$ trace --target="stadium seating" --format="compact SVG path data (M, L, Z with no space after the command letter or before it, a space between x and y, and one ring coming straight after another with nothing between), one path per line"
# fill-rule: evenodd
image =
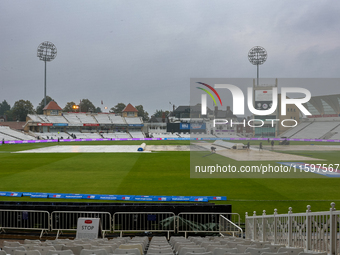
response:
M47 252L47 255L73 255L73 252L70 250L54 250L56 251L51 250Z
M305 121L300 123L296 126L281 134L280 137L284 137L296 139L323 139L326 135L326 134L330 133L328 139L339 139L340 137L340 121L327 120L323 120L321 119L317 121Z
M237 253L237 248L217 248L213 250L213 255L224 255L228 253Z
M251 247L246 249L246 253L248 253L248 252L252 255L258 255L264 252L270 252L270 248L253 248Z
M307 252L309 253L305 252L300 252L299 255L327 255L327 252Z
M22 245L20 242L14 241L4 241L3 244L4 246L9 247L18 247Z
M145 138L144 134L140 131L129 131L130 134L132 138Z
M120 116L116 116L112 114L110 114L108 115L111 120L113 124L124 125L126 125L127 124L124 118Z
M265 248L265 246L271 244L271 242L270 241L262 242L258 241L254 241L251 243L256 245L256 248Z
M124 132L120 132L108 133L102 132L104 133L101 133L104 138L116 138L114 139L121 138L131 138L131 137L128 133Z
M135 248L131 249L125 249L117 248L114 252L114 254L129 254L140 255L144 255L142 254L141 254L139 249Z
M103 249L109 254L113 254L114 250L111 246L107 245L97 245L99 246L92 245L92 249L96 250L99 249Z
M340 124L339 122L323 122L319 121L321 122L313 122L309 125L308 125L299 132L290 137L292 138L296 138L311 139L319 139L323 137L326 133L330 132L330 130L334 129L336 126Z
M212 253L215 249L220 248L228 248L228 245L224 244L226 245L210 245L212 244L208 245L206 248L206 251L212 251Z
M330 139L335 139L340 140L340 123L339 121L339 125L331 131L332 134L333 135L328 138Z
M263 255L289 255L288 252L282 252L278 253L274 252L264 252L260 254Z
M11 136L9 136L5 134L0 133L0 142L3 141L16 141L20 139L17 139ZM0 131L1 133L1 129Z
M4 126L0 126L0 140L4 139L5 141L22 140L36 140L36 138L32 136L25 133L13 130L11 128Z
M44 121L39 117L41 115L28 114L27 117L28 117L34 122L39 123Z
M99 123L95 120L96 119L91 116L93 115L89 115L84 113L78 113L77 116L81 123L91 124L95 124Z
M83 249L80 254L81 255L93 255L91 254L98 255L108 255L107 251L104 249L97 249L93 250L89 249Z
M26 251L25 247L23 246L11 247L7 246L3 246L3 250L8 254L15 254L13 253L17 250Z
M304 249L303 248L287 247L281 247L280 249L279 247L278 253L287 252L288 252L289 255L297 255L301 252L304 252Z
M51 132L37 133L38 132L34 133L38 138L38 135L40 139L64 139L71 138L70 135L64 132Z
M53 250L54 252L55 248L52 246L37 246L33 247L34 250L38 250L39 251L41 255L47 255L47 252Z
M79 118L78 118L76 113L66 113L63 115L66 120L68 121L68 125L71 126L81 126L82 123Z
M171 134L173 133L150 133L150 135L154 138L179 138L179 135L177 133Z
M112 122L108 115L109 114L98 114L93 116L96 120L98 123L103 124L112 124Z
M256 244L252 245L241 244L237 244L237 253L243 253L245 252L247 248L251 248L251 247L255 248L257 247Z
M39 244L42 242L39 240L35 240L25 239L24 242L24 244Z
M280 249L278 248L285 247L285 245L275 244L267 244L263 246L265 247L263 248L270 248L271 250L271 252L276 252Z
M73 135L75 135L77 139L91 139L102 138L102 137L99 133L95 133L79 132L72 132Z
M20 250L16 250L13 255L41 255L41 253L37 250L30 250L24 251Z
M125 117L125 120L127 124L142 124L143 122L141 118L139 117Z
M71 245L66 245L61 249L64 250L70 250L72 251L74 255L80 255L80 253L83 248L84 247Z
M67 123L67 120L62 116L47 116L41 115L40 119L41 118L43 117L41 116L44 116L46 121L44 122L55 123Z

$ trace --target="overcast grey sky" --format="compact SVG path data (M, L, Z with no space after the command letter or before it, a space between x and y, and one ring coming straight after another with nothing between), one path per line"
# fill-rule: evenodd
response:
M267 61L260 67L260 77L275 78L312 78L316 77L331 78L339 78L340 56L340 2L332 0L314 0L220 1L211 0L179 1L168 1L154 0L146 1L112 0L108 1L32 0L0 0L0 103L5 99L12 105L19 99L31 100L35 108L44 97L44 62L39 60L36 55L38 45L45 41L53 42L57 46L58 54L55 60L47 64L47 93L63 108L67 102L88 98L97 106L101 106L101 100L110 108L120 102L136 105L142 104L151 116L157 109L170 110L169 101L176 105L185 105L189 103L189 92L190 78L223 78L227 77L244 78L256 78L256 67L250 64L247 57L248 51L254 46L259 45L264 47L268 53ZM340 92L320 86L318 92L322 95Z

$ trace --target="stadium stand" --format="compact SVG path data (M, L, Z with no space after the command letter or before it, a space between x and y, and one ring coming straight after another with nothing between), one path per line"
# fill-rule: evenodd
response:
M127 124L141 124L143 123L141 118L139 117L126 117L125 120Z
M82 123L75 113L66 113L63 115L66 120L68 121L70 127L71 126L80 126Z
M81 123L88 124L97 124L98 122L90 115L88 115L84 113L79 113L76 115L78 119L79 119Z
M340 141L340 123L339 121L339 125L334 129L329 132L331 132L331 136L328 138L333 139L339 139Z
M123 118L120 116L116 116L112 114L110 114L108 115L114 125L115 124L121 125L125 125L127 124L124 119L125 118Z
M48 123L67 123L67 120L62 116L53 116L39 115L39 117L37 117L43 121L39 121L41 122Z
M281 137L285 137L289 138L294 135L301 131L302 130L306 127L312 123L310 122L303 122L297 125L297 126L292 128L285 132L281 134Z
M113 139L122 138L131 138L131 137L128 133L124 132L120 132L108 133L102 132L104 133L101 133L104 138L115 138Z
M11 136L9 136L5 134L1 133L1 128L0 131L0 141L16 141L20 139L17 139Z
M216 136L214 135L203 133L193 132L189 135L191 135L191 137L198 138L216 138Z
M145 138L144 134L140 131L134 130L133 130L129 131L129 132L132 138Z
M177 138L179 137L178 133L173 133L175 134L169 133L150 133L150 135L154 138Z
M340 124L339 122L312 122L311 124L307 126L302 130L290 137L292 138L296 138L315 139L319 139L321 138L327 133L331 130L333 129Z
M103 124L112 124L112 122L110 118L109 119L109 114L98 114L93 116L97 121L98 123Z
M8 141L13 140L11 141L20 140L36 140L36 138L28 134L13 130L8 127L4 126L0 126L0 137L1 141L3 139L6 141Z
M102 138L102 136L98 133L81 132L74 132L71 134L76 135L74 136L78 139L89 139Z
M239 138L239 137L236 133L226 132L217 132L215 133L216 137L222 138L229 137Z
M331 138L332 139L337 139L336 136L340 130L340 121L333 121L320 119L317 121L305 121L292 128L285 132L280 135L280 137L294 138L301 139L323 139L326 137L327 139ZM325 136L327 135L328 137Z
M70 138L70 135L68 133L62 132L51 132L37 133L38 132L34 133L36 136L37 137L39 136L40 139L65 139Z
M34 122L38 122L36 123L42 122L42 119L40 119L39 115L28 114L27 117L28 117Z
M179 135L178 133L179 137L184 138L190 138L190 133L179 133Z

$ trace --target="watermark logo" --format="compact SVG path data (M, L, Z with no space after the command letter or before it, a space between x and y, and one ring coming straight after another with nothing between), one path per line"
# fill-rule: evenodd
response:
M202 115L206 115L207 109L207 95L208 94L213 100L216 107L217 105L215 98L209 90L199 87L197 87L197 88L202 90L207 93L207 94L205 94L202 94L201 97L201 113ZM197 83L207 87L208 88L212 91L214 92L214 93L217 97L218 98L221 105L222 106L223 106L222 103L220 96L215 89L211 86L205 83L199 82L197 82Z
M307 116L312 115L302 104L308 102L311 98L311 94L309 90L303 88L295 87L281 87L281 115L286 115L286 108L288 104L296 106L303 114ZM229 84L215 84L214 88L208 84L196 82L207 87L212 91L213 91L218 98L222 107L222 101L219 95L215 89L227 89L231 92L233 100L233 113L236 115L244 115L244 102L245 100L244 95L241 89L235 85ZM278 103L278 91L276 87L273 87L272 90L271 106L268 110L263 110L255 109L253 105L253 88L248 86L247 91L247 102L248 108L251 113L255 115L264 116L272 114L276 111ZM201 114L206 116L207 112L207 95L202 93L201 98ZM287 93L301 93L305 95L305 97L296 99L287 98ZM197 88L202 90L211 96L216 106L217 106L216 101L211 92L203 88L197 87ZM268 108L266 103L264 108L264 109Z

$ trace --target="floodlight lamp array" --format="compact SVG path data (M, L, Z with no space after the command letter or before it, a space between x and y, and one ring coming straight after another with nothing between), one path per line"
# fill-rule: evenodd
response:
M37 53L37 58L38 56L40 60L45 61L52 61L57 55L57 49L56 47L53 43L46 41L42 43L38 46Z
M263 47L259 46L256 46L251 49L250 50L248 54L248 58L250 62L254 65L261 65L266 61L267 57L267 53L265 49Z

